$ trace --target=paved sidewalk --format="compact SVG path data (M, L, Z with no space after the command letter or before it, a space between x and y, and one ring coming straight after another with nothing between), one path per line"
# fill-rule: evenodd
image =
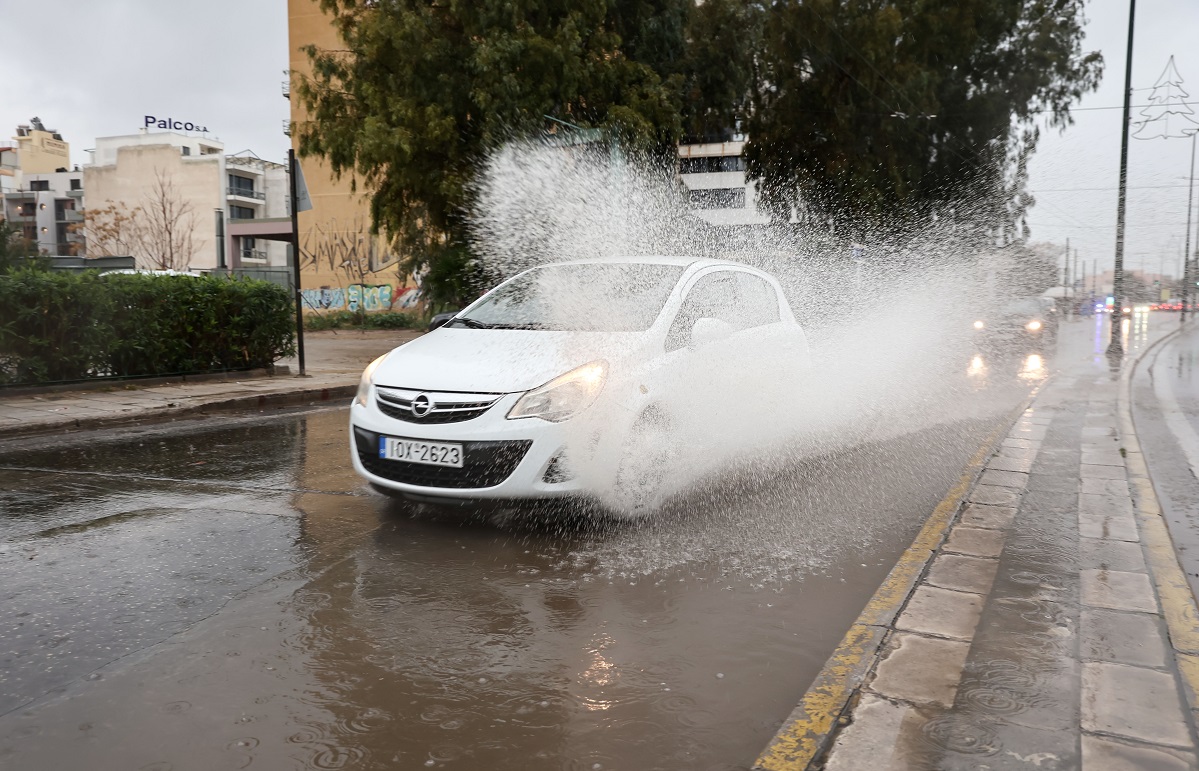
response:
M290 374L253 377L235 374L223 379L192 381L177 380L146 385L133 381L113 383L98 389L64 390L22 395L7 395L0 390L0 439L31 435L77 431L128 423L169 419L205 412L249 410L351 399L363 369L370 360L420 334L407 330L355 332L354 331L306 333L306 378ZM295 372L299 363L292 359L279 362Z
M1051 379L986 462L941 543L930 543L929 558L903 602L884 597L867 608L800 707L759 760L758 769L874 769L1199 769L1195 712L1199 687L1199 614L1173 548L1135 432L1128 403L1130 366L1117 378L1101 366ZM822 709L830 713L826 728L813 728Z

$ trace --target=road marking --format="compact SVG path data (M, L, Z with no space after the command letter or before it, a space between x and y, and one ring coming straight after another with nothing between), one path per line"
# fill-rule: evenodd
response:
M1038 386L986 439L970 460L958 481L938 504L910 546L906 549L816 677L797 707L790 714L754 765L755 771L801 771L807 768L824 748L840 716L876 660L883 641L939 545L943 542L950 525L981 471L984 463L1017 419L1029 406L1039 390Z
M1167 371L1166 376L1159 375L1160 353L1168 347L1162 345L1154 355L1149 374L1167 426L1174 435L1181 448L1193 475L1199 479L1199 436L1190 423L1177 401Z
M1155 341L1121 371L1118 401L1121 440L1129 453L1128 475L1144 549L1166 622L1170 644L1173 650L1190 710L1199 709L1199 662L1192 656L1199 653L1199 609L1180 563L1147 467L1143 462L1132 413L1132 382L1135 369L1151 351L1164 349L1163 343L1179 333L1181 328Z

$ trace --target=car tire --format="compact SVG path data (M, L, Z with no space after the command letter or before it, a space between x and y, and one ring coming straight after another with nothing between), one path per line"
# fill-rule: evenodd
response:
M614 514L625 519L641 519L656 513L668 496L667 482L676 448L672 430L674 425L666 412L660 408L652 407L644 411L634 423L623 445L615 481L614 500Z

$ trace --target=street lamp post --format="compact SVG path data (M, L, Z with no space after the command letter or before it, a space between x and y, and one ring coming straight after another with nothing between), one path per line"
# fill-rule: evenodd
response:
M1182 283L1180 323L1185 323L1190 291L1190 247L1192 206L1196 143L1196 132L1191 132L1192 144L1190 178L1188 192L1187 221L1181 283Z
M1112 317L1110 342L1107 350L1108 354L1119 356L1124 355L1120 332L1122 317L1124 280L1123 271L1123 260L1126 206L1127 171L1131 99L1131 83L1135 12L1135 0L1129 0L1130 5L1123 108L1121 150L1119 178L1116 244L1113 277L1113 294L1115 305Z

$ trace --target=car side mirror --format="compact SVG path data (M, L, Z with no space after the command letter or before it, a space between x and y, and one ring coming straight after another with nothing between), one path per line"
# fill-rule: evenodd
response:
M434 315L429 322L428 329L429 332L433 331L449 322L460 311L453 311Z
M692 326L690 341L690 346L694 348L729 338L733 331L732 326L726 322L713 318L701 318Z

